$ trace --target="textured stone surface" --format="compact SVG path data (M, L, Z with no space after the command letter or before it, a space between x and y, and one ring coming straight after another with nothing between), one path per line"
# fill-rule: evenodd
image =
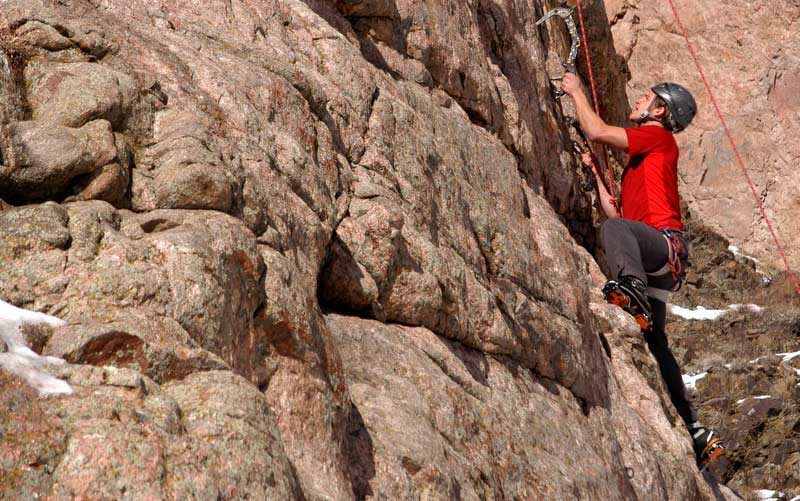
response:
M46 493L55 498L96 497L172 498L193 499L250 497L257 499L294 499L300 495L298 485L269 412L264 396L242 378L229 372L203 372L162 388L134 370L67 365L60 373L76 391L69 399L36 400L31 388L0 372L3 408L16 410L0 414L4 432L0 442L3 452L0 467L4 478L0 492L4 498L29 498Z
M559 24L537 29L533 23L545 8L540 1L486 2L205 2L201 8L182 2L72 0L67 5L46 1L8 1L0 13L3 65L0 76L4 130L24 128L68 136L101 123L115 155L68 176L66 151L54 150L30 167L56 177L58 187L37 196L55 200L0 211L0 296L12 304L59 316L69 323L36 341L38 348L71 361L59 375L76 389L75 395L56 401L38 424L24 421L45 406L13 381L0 417L44 438L1 446L4 470L16 475L7 493L66 499L96 490L98 496L155 498L360 499L369 493L378 498L646 497L652 493L667 499L714 499L714 488L695 472L686 434L677 424L632 320L598 301L602 274L575 237L592 247L591 198L580 191L578 169L548 79L560 75L558 58L568 43ZM598 41L597 67L619 72L601 3L587 9L590 32ZM603 106L611 115L624 112L623 80L607 77ZM50 440L52 453L37 463L6 451L21 447L29 456ZM42 200L2 186L0 196L18 205ZM15 153L3 145L4 170Z
M2 146L5 164L0 175L0 180L6 191L16 198L24 200L35 200L58 195L63 192L76 177L90 173L114 161L117 156L114 139L110 124L103 119L88 123L79 129L57 126L49 126L35 122L18 122L8 127Z
M549 498L561 499L579 495L600 499L698 499L713 493L684 457L691 454L685 440L673 440L674 432L657 394L646 385L645 376L632 369L605 380L608 400L595 404L584 402L507 358L488 355L434 335L426 329L386 326L374 321L332 315L327 318L341 351L354 405L351 427L356 451L356 496L397 499L502 498L534 499ZM626 334L609 336L611 358L618 364L631 364L628 352L645 348L633 327ZM657 368L645 357L643 371L650 378ZM597 304L598 311L610 309Z
M25 75L27 92L26 96L31 109L32 119L46 125L60 125L70 127L79 127L91 120L103 118L113 123L121 123L129 111L137 94L136 84L130 76L124 73L116 72L104 65L88 63L57 63L44 65L31 64L26 67Z

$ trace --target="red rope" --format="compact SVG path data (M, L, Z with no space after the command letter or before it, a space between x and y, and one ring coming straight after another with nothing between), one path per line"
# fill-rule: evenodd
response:
M599 101L597 97L596 85L593 72L593 67L590 54L583 15L582 0L577 1L577 10L585 57L587 62L590 84L595 112L600 117ZM603 175L610 193L615 199L618 199L613 177L610 172L609 165L608 154L606 146L602 145L603 156L604 164Z
M592 64L589 50L584 21L582 3L580 0L577 3L577 9L584 51L588 67L590 83L595 110L598 115L600 114L599 103L597 96Z
M800 280L790 266L786 254L771 220L768 216L755 186L744 163L736 145L731 132L721 112L717 101L702 67L699 61L694 48L688 36L688 32L682 22L673 0L668 0L677 24L681 31L693 60L699 72L705 87L709 95L717 115L723 126L724 130L731 145L740 168L744 175L762 216L768 227L777 248L778 253L782 259L789 275L799 296L800 296Z

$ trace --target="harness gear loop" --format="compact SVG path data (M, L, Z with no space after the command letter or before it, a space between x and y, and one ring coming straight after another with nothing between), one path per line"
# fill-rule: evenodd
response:
M683 262L688 256L687 250L684 246L681 237L681 233L673 230L666 229L662 231L667 240L669 249L667 262L674 282L671 291L676 293L681 287L686 274L683 266Z
M668 246L668 256L667 261L663 267L656 271L648 274L648 276L655 277L662 277L670 274L674 283L668 292L677 292L681 287L685 278L686 272L682 263L688 258L688 252L683 243L682 236L682 232L668 229L661 230Z

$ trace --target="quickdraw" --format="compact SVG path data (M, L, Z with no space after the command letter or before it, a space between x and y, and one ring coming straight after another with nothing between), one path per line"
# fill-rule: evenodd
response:
M569 54L567 58L562 64L566 72L577 74L576 61L581 43L581 38L579 35L577 27L573 18L574 9L563 7L551 9L535 23L538 27L554 17L561 17L564 21L568 29L572 41ZM581 155L588 152L592 152L589 142L577 119L572 118L568 124L575 130L579 139L577 140L573 139L573 148L576 154ZM581 181L581 189L585 192L592 191L596 185L593 174L588 166L584 165L584 175ZM566 94L562 91L554 86L553 91L555 99L559 99Z
M574 130L580 140L573 139L573 148L576 154L581 155L587 153L591 153L594 158L594 154L589 145L590 144L579 122L576 118L571 118L569 124ZM589 192L594 190L596 186L594 175L590 168L582 162L583 168L583 176L581 180L581 189L585 192Z
M561 17L564 21L569 31L572 41L570 51L567 60L561 63L565 70L570 73L577 74L575 63L581 43L581 37L579 36L577 27L573 18L574 8L559 7L551 10L536 22L536 26L539 26L555 16ZM554 91L556 100L566 94L558 88Z
M538 27L554 17L562 17L571 37L571 45L569 54L566 61L562 61L562 65L566 71L577 75L576 62L579 50L582 45L582 39L579 33L578 28L573 18L575 8L559 7L548 11L535 23ZM576 119L572 119L569 124L577 133L579 140L573 139L573 148L577 154L591 152L597 164L600 163L591 148L587 138L579 123ZM581 189L587 192L593 190L596 185L594 175L588 167L584 165L584 177L581 182ZM613 198L617 199L616 191L613 185L613 180L608 180L608 171L606 166L603 170L602 183ZM560 89L554 87L553 92L557 100L566 94ZM603 151L607 166L609 158L604 148ZM593 93L596 108L596 98L593 85ZM580 3L577 10L580 16ZM589 60L590 73L591 75L591 64Z

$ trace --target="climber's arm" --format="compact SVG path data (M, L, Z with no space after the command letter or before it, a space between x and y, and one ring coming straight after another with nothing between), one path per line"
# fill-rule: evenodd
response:
M611 195L605 185L602 177L599 172L596 161L592 154L587 152L582 156L582 160L586 165L590 167L594 175L601 207L603 211L608 218L612 218L621 217L618 206L617 199Z
M567 72L562 79L562 90L573 98L575 105L578 120L586 135L589 140L598 142L625 150L628 146L628 142L627 135L624 128L612 126L607 124L596 114L582 88L580 80L576 75Z

